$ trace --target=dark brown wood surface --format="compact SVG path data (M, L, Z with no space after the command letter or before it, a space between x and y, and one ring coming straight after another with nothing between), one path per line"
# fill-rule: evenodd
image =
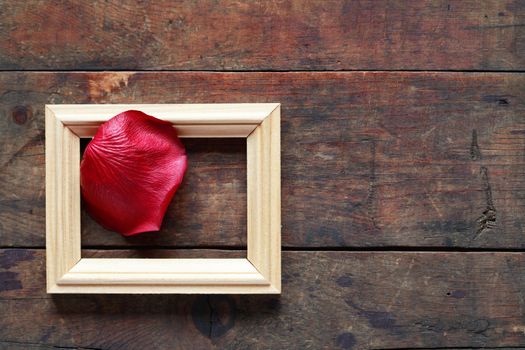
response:
M2 0L0 4L0 69L112 69L239 70L331 70L354 69L525 70L525 3L521 0L492 0L360 1L330 0L214 1L206 0L175 2L167 0L157 1L17 1Z
M472 348L515 349L525 346L525 0L412 1L379 0L375 1L166 1L0 1L0 350L53 349L468 349ZM86 295L46 295L45 286L44 104L49 103L212 103L216 102L280 102L282 106L282 197L283 291L282 296ZM162 231L125 239L100 227L85 212L82 216L82 257L241 257L246 255L246 156L244 140L187 140L189 167L184 183L168 210Z
M283 257L283 294L279 296L252 296L80 295L46 295L44 286L45 260L43 250L8 249L0 251L0 274L3 280L0 286L0 346L52 345L93 349L357 349L511 346L525 343L523 316L525 309L525 255L521 253L317 252L284 252ZM177 251L178 256L202 256L206 251L193 251L182 253ZM91 251L89 256L99 256L97 251Z

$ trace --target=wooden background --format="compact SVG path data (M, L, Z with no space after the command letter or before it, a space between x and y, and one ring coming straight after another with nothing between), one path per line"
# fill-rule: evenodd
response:
M463 1L299 1L135 1L0 1L0 349L385 349L520 348L525 342L525 0ZM282 178L283 292L281 296L79 295L46 295L45 285L44 103L211 103L215 102L282 102ZM83 256L166 257L244 256L245 252L246 189L245 142L237 140L186 140L190 166L183 186L169 209L162 232L125 239L100 227L83 214Z

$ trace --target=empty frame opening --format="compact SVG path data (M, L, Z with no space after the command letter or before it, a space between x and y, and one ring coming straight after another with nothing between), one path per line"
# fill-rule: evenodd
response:
M143 233L126 238L115 232L107 230L101 226L87 213L82 204L81 225L82 258L246 258L247 228L247 181L246 138L182 138L188 157L188 168L182 183L167 209L160 231ZM81 138L80 149L81 155L92 138Z

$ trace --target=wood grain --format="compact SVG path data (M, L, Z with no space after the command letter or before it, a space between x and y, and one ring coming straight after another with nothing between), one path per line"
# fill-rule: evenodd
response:
M281 296L220 296L74 295L49 296L45 293L44 250L0 250L0 338L3 343L106 349L180 349L191 348L242 349L261 348L284 349L365 349L427 347L516 347L525 342L524 328L525 253L323 252L283 252L283 292ZM205 251L184 252L185 257L205 255ZM28 314L19 310L32 310Z
M59 294L223 294L279 294L280 290L269 281L268 277L261 274L247 258L228 259L194 258L158 259L130 258L120 259L116 258L94 259L89 258L81 260L58 280L55 285L47 286L48 293Z
M46 105L45 110L46 160L46 217L47 281L48 291L56 285L57 281L81 259L81 215L80 172L80 139L70 130L61 123L52 110Z
M95 1L11 1L2 1L0 31L0 69L99 69L250 70L341 70L356 69L461 70L523 70L525 66L525 3L519 0L415 1L346 1L342 0L316 1L218 1L206 0L174 3L170 0L133 2Z
M326 1L168 1L0 1L0 70L47 70L51 72L0 72L0 247L43 247L45 226L44 159L44 103L163 103L282 102L282 194L283 292L282 296L72 295L49 296L45 292L45 253L43 249L0 249L0 349L269 349L464 349L468 348L517 349L525 345L524 300L525 252L395 252L397 246L406 250L525 249L524 223L525 189L525 2L520 0ZM246 143L232 140L184 140L191 161L186 181L168 210L162 231L128 239L102 229L83 212L82 235L84 247L82 257L109 258L235 258L246 257ZM56 72L52 70L119 70L105 73ZM391 251L342 252L357 247ZM189 249L183 247L227 247L235 250ZM288 251L297 248L334 251ZM418 72L377 72L373 71L409 70ZM156 70L146 74L127 70Z
M141 111L145 113L170 122L176 127L178 136L182 138L234 138L238 137L245 138L250 135L253 131L278 105L277 103L269 104L224 104L82 104L72 104L46 105L68 129L79 137L88 138L95 136L99 126L115 115L130 109Z
M247 221L247 258L264 277L270 282L272 287L280 293L281 287L281 188L280 184L281 172L281 164L280 157L281 153L280 112L280 106L277 106L270 114L247 138L247 210L248 214Z
M525 74L471 73L181 73L0 73L0 160L1 246L44 246L44 206L43 107L44 103L140 103L269 102L282 102L282 237L284 247L331 247L396 246L518 248L525 247L523 212L525 205L525 121ZM213 246L246 246L245 144L216 142L208 145L191 140L187 145L191 162L186 183L168 211L164 231L129 239L105 231L83 216L83 244L90 246L116 245Z

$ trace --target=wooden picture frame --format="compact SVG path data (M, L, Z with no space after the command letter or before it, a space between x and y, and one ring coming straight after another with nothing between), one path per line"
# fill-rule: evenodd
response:
M280 159L280 103L264 103L260 104L187 104L95 105L45 105L46 148L46 245L47 293L198 293L279 294L281 290L281 236ZM132 108L173 123L181 137L247 137L247 258L229 259L103 259L81 258L80 157L80 137L93 137L99 125L118 113Z

